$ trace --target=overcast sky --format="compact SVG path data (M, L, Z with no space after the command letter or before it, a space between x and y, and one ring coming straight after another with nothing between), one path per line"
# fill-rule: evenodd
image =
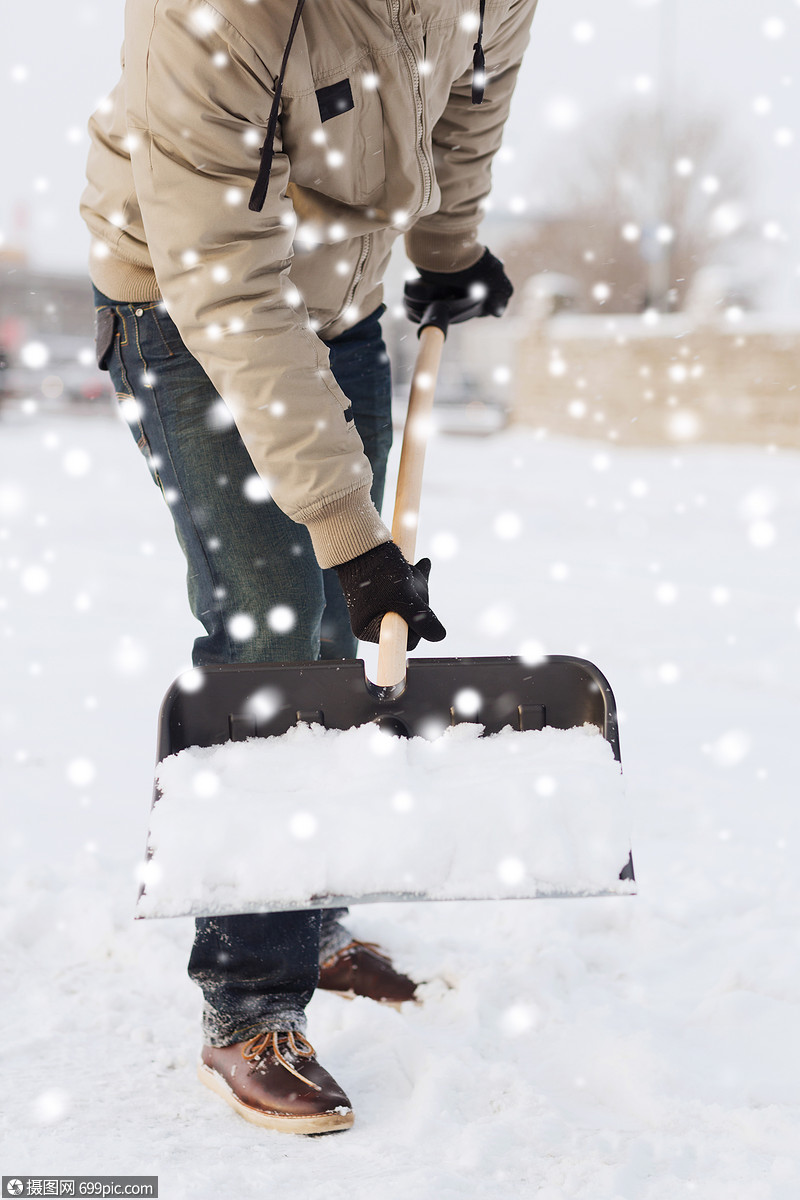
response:
M670 100L721 113L739 144L751 187L750 217L756 232L756 247L747 266L768 306L800 309L800 122L796 65L800 51L800 0L602 0L540 0L531 44L516 94L502 162L496 165L494 207L534 210L553 201L560 163L568 164L587 121L601 112L650 103L662 88ZM60 269L83 268L89 242L77 212L87 146L86 121L95 104L115 83L122 24L123 0L42 0L36 4L6 6L0 61L0 95L3 117L0 150L0 230L6 244L23 244L35 265ZM664 35L672 30L675 53L663 54Z

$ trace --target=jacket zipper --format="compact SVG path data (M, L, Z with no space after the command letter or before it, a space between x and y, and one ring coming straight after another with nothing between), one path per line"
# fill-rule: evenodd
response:
M420 75L413 50L406 36L400 21L400 0L391 0L392 5L391 10L393 28L404 55L411 76L415 101L417 125L416 150L423 181L423 198L417 212L425 208L429 202L432 189L432 172L424 151L423 104ZM412 0L412 9L416 12L414 0Z
M352 305L357 288L363 276L366 262L370 252L372 239L373 234L367 234L362 237L362 247L361 252L351 284L344 303L336 319L338 320L348 308Z

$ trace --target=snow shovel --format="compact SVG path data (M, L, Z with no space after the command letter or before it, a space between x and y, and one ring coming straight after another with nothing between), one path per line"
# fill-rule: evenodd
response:
M531 664L515 657L406 659L407 625L391 612L382 621L375 682L367 678L363 660L209 666L188 671L170 686L160 712L155 793L136 916L204 916L337 906L376 901L520 898L631 894L635 888L623 795L615 702L609 683L593 664L577 657L551 656ZM413 562L423 463L437 374L447 329L447 306L432 305L423 319L402 447L391 536Z

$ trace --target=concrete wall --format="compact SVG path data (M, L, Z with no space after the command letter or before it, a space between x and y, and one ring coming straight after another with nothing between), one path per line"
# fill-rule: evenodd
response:
M624 444L739 442L800 447L800 325L733 313L715 323L698 323L683 314L608 317L558 315L545 320L517 319L514 371L510 400L512 420L560 434L608 439Z

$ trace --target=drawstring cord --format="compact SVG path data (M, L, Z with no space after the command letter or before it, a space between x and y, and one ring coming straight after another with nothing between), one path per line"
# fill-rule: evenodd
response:
M479 25L477 40L474 46L472 90L472 105L478 105L483 103L486 79L485 64L485 57L482 44L483 32L484 32L485 0L480 0Z
M269 1050L284 1068L301 1081L317 1091L321 1091L321 1086L299 1073L289 1062L279 1048L279 1038L287 1038L287 1049L296 1057L311 1059L315 1057L315 1050L303 1034L297 1031L289 1031L285 1033L270 1031L256 1035L242 1047L242 1054L245 1059L251 1062L260 1058ZM303 1042L302 1047L298 1043L298 1039Z
M268 189L274 152L274 145L283 84L292 45L306 0L297 1L276 85L268 121L265 141L262 148L258 174L250 196L248 208L252 211L259 212L263 209ZM486 82L485 57L482 42L483 37L486 0L480 0L478 36L474 45L472 91L472 103L477 106L483 102Z
M273 158L275 137L283 84L292 45L300 20L305 0L297 0L296 6L283 57L268 121L265 141L262 149L259 171L251 194L248 207L252 211L259 212L263 209L268 189Z

